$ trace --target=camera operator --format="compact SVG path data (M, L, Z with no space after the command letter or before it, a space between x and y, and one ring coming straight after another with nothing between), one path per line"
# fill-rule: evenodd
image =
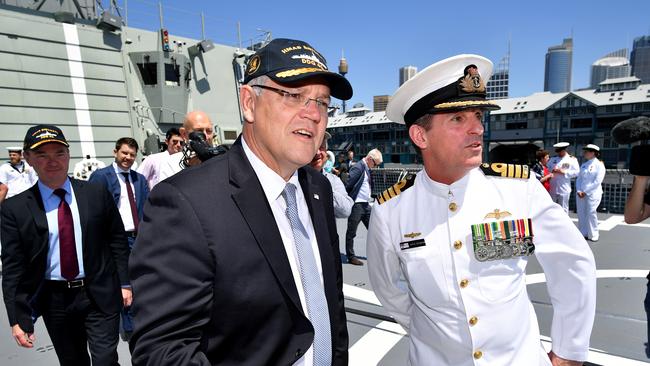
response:
M625 206L624 214L625 222L628 224L636 224L650 217L650 193L646 191L650 177L635 175L632 187L627 199Z
M630 174L634 175L634 181L626 202L624 212L625 222L629 224L636 224L650 217L650 194L647 189L650 178L650 165L647 158L650 153L650 145L643 144L633 147L630 153L629 169ZM650 140L650 117L640 116L619 122L611 131L612 136L618 144L629 144L641 141Z
M205 112L197 110L188 113L184 118L183 125L179 130L182 137L186 145L189 145L190 139L191 132L201 132L205 137L205 142L211 147L214 135L213 125L209 117ZM167 163L161 166L159 182L177 173L186 167L200 164L201 161L196 154L188 154L185 148L182 151L172 154L167 161Z

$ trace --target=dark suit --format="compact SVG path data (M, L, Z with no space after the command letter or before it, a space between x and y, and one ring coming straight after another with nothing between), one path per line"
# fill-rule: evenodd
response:
M102 184L112 196L116 206L119 210L121 194L127 194L127 191L122 192L121 185L113 164L110 165L93 172L89 179L89 182ZM129 175L129 180L133 187L137 212L139 222L143 217L144 204L149 193L148 183L145 177L141 174L131 169ZM129 335L133 330L133 320L130 308L126 308L122 310L122 327L124 339L128 340ZM135 232L127 234L129 248L133 247L135 240Z
M131 343L133 365L289 365L303 356L313 342L314 331L311 323L304 314L284 246L272 212L259 181L238 140L228 153L186 170L158 184L149 197L144 217L130 263L130 274L134 291L134 308L136 327ZM299 180L307 201L320 252L325 293L330 317L334 365L347 365L348 338L342 290L342 274L332 202L332 190L326 178L311 168L300 168Z
M104 185L112 195L115 203L119 208L120 198L122 193L119 181L113 165L112 164L101 169L94 171L90 177L88 182L95 183L100 183ZM144 207L149 191L148 184L145 177L141 174L133 170L130 170L129 179L133 186L134 190L135 200L139 219L142 220Z
M369 180L370 187L372 192L373 183L369 168L364 162L360 161L355 164L351 166L349 170L349 174L347 182L345 183L346 189L350 197L355 201L362 185L365 177L368 176Z
M355 257L354 246L354 240L358 228L359 222L363 222L365 227L368 228L371 211L370 205L366 202L355 202L352 208L350 216L348 218L348 224L346 232L346 254L349 260ZM369 169L365 162L361 160L350 167L349 176L345 185L349 196L355 201L363 183L364 179L368 178L368 182L370 186L370 191L371 197L373 186L372 177Z
M38 184L29 189L3 202L1 214L2 261L3 265L2 281L4 300L10 325L19 324L23 331L30 333L34 330L32 316L33 312L46 314L49 308L48 283L45 278L49 248L48 224ZM120 286L128 284L127 262L128 256L128 248L121 219L109 194L103 187L78 180L70 179L78 208L82 233L83 263L85 274L85 287L78 289L89 299L99 312L107 314L116 314L121 310L122 300ZM55 336L48 325L51 338L55 340ZM84 328L81 332L85 335Z

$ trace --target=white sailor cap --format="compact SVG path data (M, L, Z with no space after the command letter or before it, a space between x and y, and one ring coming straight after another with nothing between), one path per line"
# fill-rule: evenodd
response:
M589 144L585 146L584 145L583 150L590 150L598 152L600 151L600 149L597 145L593 144Z
M13 147L7 147L5 148L9 151L7 152L22 152L23 148L21 147L11 146Z
M569 145L570 147L570 143L566 142L560 142L555 144L552 146L556 149L566 149Z
M486 99L486 90L485 83L490 78L493 67L492 62L486 58L478 55L462 54L445 59L429 66L404 83L390 99L386 111L386 115L391 121L409 126L419 118L427 114L452 112L464 109L477 108L492 110L501 109L498 105Z

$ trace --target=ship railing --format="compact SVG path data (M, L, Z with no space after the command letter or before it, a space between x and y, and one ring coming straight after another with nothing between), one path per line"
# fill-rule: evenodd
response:
M625 203L631 189L633 178L628 169L607 169L606 175L602 184L603 194L600 206L597 211L605 213L622 214L624 211ZM371 170L373 181L373 195L379 194L404 178L406 173L416 173L422 169L415 167L396 168L393 167L389 168L376 168ZM570 210L575 212L576 208L575 197L575 179L572 182L572 193L570 199Z

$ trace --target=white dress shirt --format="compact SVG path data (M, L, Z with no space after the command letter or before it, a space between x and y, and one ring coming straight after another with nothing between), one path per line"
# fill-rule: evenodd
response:
M182 151L175 153L170 155L166 160L166 161L161 164L161 168L159 172L159 182L183 170L182 163L184 155Z
M241 142L245 153L255 172L270 206L282 239L305 316L309 317L305 300L305 296L300 275L300 268L291 226L285 212L287 207L285 200L281 195L287 183L293 183L296 187L296 197L299 219L308 233L319 273L321 284L323 284L322 268L317 240L309 212L296 170L288 182L271 169L252 152L242 136ZM313 344L309 349L294 365L299 366L313 366Z
M324 176L328 179L332 188L333 195L333 199L334 213L336 218L347 218L351 214L351 210L354 203L352 199L348 194L343 183L339 177L331 173L329 173L323 170L322 172Z
M124 177L122 173L129 173L129 183L134 194L134 200L136 199L135 194L136 194L135 189L131 181L130 174L130 170L124 170L119 167L114 161L112 165L116 173L120 187L121 193L118 207L120 215L124 224L124 228L126 232L131 232L135 230L134 222L130 204L128 197L125 177Z
M145 158L138 168L137 172L143 175L147 181L150 190L159 182L163 179L160 178L160 173L163 167L167 165L167 161L171 155L168 151L163 151L155 154L151 154Z
M553 308L551 335L553 351L559 356L571 360L586 360L595 312L596 294L596 270L593 254L577 228L561 208L553 202L543 186L533 177L528 180L487 176L479 169L474 169L459 181L446 185L431 180L424 169L418 173L413 186L402 191L399 195L373 207L367 241L369 277L375 293L385 308L410 334L409 364L446 366L523 365L529 366L550 365L549 359L541 345L536 314L527 294L525 271L528 260L527 256L480 261L475 256L471 225L506 220L531 219L535 255L544 271Z
M54 192L54 190L46 186L39 181L38 186L44 206L48 227L48 252L45 279L50 280L54 280L67 281L61 274L58 223L58 207L61 201L59 197ZM69 179L68 178L62 187L67 193L65 197L71 211L73 221L75 244L79 273L76 278L80 279L85 277L83 262L82 232L80 222L80 217L76 198Z
M365 159L361 159L357 164L363 164L366 168L363 178L362 176L363 181L356 198L354 203L365 202L369 202L371 195L371 189L369 179L370 170L367 165Z

